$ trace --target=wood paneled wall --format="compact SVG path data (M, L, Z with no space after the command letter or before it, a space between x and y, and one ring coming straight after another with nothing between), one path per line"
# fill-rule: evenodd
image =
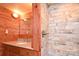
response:
M18 21L16 20L17 23L12 22L14 21L14 20L11 15L13 13L11 11L5 8L0 6L0 42L4 41L8 41L15 40L16 39L16 35L15 34L17 33L18 29L16 26L18 26ZM4 33L7 31L5 30L8 30L8 34Z
M9 10L5 8L0 6L0 42L5 41L11 41L19 39L18 38L26 38L27 40L28 36L30 39L32 36L30 31L29 35L27 35L28 33L27 34L28 29L31 29L31 23L27 24L27 22L23 21L24 20L17 18L19 19L14 19L12 16L12 11ZM6 32L5 34L6 30L8 30L8 31L7 35ZM19 30L20 32L20 37L19 36ZM19 29L19 24L20 24L20 28ZM19 23L19 22L20 22L20 23Z

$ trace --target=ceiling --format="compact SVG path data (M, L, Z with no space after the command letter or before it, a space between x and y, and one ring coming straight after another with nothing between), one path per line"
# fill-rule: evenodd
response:
M14 12L14 10L17 10L24 14L31 13L32 13L32 3L0 3L0 6L2 6Z

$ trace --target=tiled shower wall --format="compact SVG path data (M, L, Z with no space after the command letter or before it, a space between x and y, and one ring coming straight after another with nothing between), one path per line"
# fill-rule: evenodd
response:
M47 55L55 55L53 56L58 55L63 55L61 56L66 55L66 56L69 55L67 56L71 55L75 55L73 56L78 55L79 55L79 4L48 4L48 9L49 19L48 30L49 28L48 32L49 30L49 35L47 45L48 43L47 48Z
M40 7L41 11L41 18L42 26L41 30L45 32L46 34L48 30L47 31L48 27L47 29L48 23L47 25L48 20L47 13L47 5L45 4L40 4L41 8ZM47 55L47 45L48 35L46 35L42 37L41 44L41 55L44 56L42 55Z

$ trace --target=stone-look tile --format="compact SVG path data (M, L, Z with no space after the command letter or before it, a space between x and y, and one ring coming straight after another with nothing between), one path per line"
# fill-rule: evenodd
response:
M45 31L47 34L47 21L48 23L47 14L47 8L46 4L40 4L41 8L41 15L42 27L42 31ZM46 56L47 54L47 36L46 34L43 38L42 36L41 45L41 54L42 56Z
M60 4L62 5L57 4L55 5L50 5L48 8L49 20L48 24L49 22L48 26L50 27L48 27L49 31L48 29L49 35L48 34L49 39L48 37L47 50L46 49L47 53L48 54L45 54L50 56L51 55L55 56L58 55L62 55L62 56L66 55L67 56L72 55L76 56L74 55L79 55L79 29L78 31L79 27L78 24L79 26L79 4ZM46 42L45 40L44 42Z

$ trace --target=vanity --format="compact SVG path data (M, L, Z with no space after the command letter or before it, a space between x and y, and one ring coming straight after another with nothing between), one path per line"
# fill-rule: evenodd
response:
M2 49L3 53L2 51L2 56L39 56L40 54L40 52L35 50L31 47L31 42L21 42L11 41L9 42L2 42Z

